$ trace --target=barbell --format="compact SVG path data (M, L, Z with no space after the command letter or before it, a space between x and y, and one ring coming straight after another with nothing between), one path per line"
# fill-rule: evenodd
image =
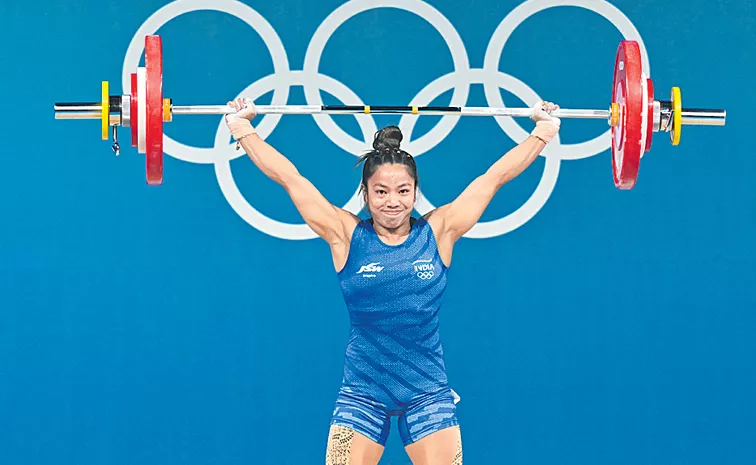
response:
M622 40L618 46L615 59L611 104L604 110L574 109L559 109L551 114L560 118L604 119L611 127L612 169L615 187L625 190L633 188L637 181L641 156L650 151L653 132L668 132L672 146L680 145L682 125L724 126L727 112L721 109L683 108L680 87L672 87L669 100L655 100L653 81L643 72L640 47L636 41ZM119 96L110 95L108 81L102 81L101 101L85 103L78 102L54 103L55 119L101 119L102 139L109 140L112 126L113 150L117 156L120 152L117 133L118 126L131 128L131 145L136 148L138 153L146 155L146 177L148 185L161 185L163 180L163 124L172 121L174 115L229 114L237 110L227 105L202 105L182 106L174 105L171 99L163 98L162 39L157 35L146 35L145 40L145 65L131 74L131 87L126 94ZM481 107L332 105L256 105L257 114L395 114L530 117L531 108Z

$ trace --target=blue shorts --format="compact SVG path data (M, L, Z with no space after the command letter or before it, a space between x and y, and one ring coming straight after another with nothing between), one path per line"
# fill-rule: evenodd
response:
M433 433L459 424L456 415L455 395L451 389L419 396L407 405L399 406L394 405L388 406L369 397L346 391L342 389L339 393L330 425L337 425L350 428L379 444L385 446L390 430L390 421L392 416L397 416L398 428L401 439L405 446L413 443Z

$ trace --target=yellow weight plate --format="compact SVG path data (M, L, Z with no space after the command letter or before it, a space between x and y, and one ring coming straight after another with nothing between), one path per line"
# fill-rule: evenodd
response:
M682 111L681 92L679 87L673 87L671 94L672 107L673 113L672 128L670 132L670 138L673 146L677 146L680 142L682 125Z
M102 108L101 112L102 132L102 140L109 140L109 85L108 81L103 81L102 84L102 102L101 100Z
M618 125L619 121L619 104L617 103L612 103L611 106L611 115L609 124L613 127Z
M165 98L163 100L163 120L164 122L168 122L172 121L171 105L172 105L171 99Z

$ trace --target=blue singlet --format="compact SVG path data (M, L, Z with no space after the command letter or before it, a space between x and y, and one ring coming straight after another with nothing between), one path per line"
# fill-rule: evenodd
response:
M347 262L338 275L351 323L351 334L346 351L344 373L331 424L349 427L385 446L390 427L390 417L397 416L400 435L406 446L434 432L458 424L455 403L458 399L448 384L439 332L439 313L446 284L448 270L440 258L433 232L425 219L419 217L412 225L408 238L401 245L389 245L381 241L369 221L360 221L352 236Z

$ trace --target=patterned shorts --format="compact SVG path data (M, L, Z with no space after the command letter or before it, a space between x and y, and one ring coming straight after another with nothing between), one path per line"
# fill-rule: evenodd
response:
M391 417L396 416L401 439L405 446L413 443L428 435L446 428L458 425L455 402L459 399L450 388L439 392L421 395L405 406L388 405L364 395L343 389L339 392L333 414L331 424L350 428L381 445L385 445L389 434Z

